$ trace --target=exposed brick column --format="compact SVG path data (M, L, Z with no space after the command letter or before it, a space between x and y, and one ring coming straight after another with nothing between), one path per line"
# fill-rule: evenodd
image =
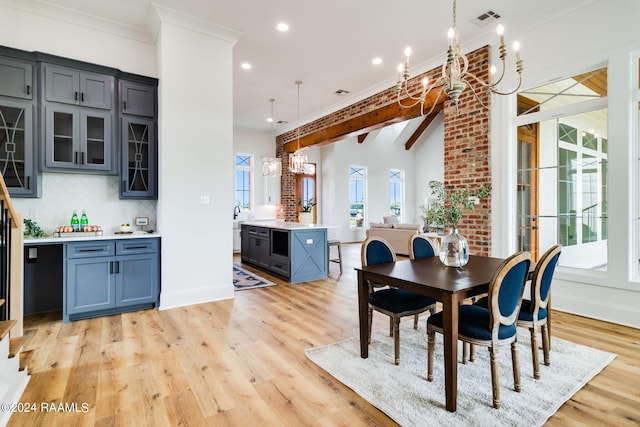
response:
M446 187L463 188L468 185L475 191L485 184L491 183L489 127L490 112L477 103L470 88L467 88L460 97L457 110L454 105L445 106L444 131L444 153L445 157L444 182ZM491 205L491 196L481 201L473 211L465 213L458 226L459 233L467 239L470 245L470 253L474 255L490 256L491 247L491 225L490 221ZM489 73L489 49L480 49L468 55L469 63L469 71L484 81L488 81ZM476 91L479 97L486 106L490 103L490 97L487 92Z
M455 106L449 106L445 108L444 124L445 128L444 137L445 167L444 177L445 185L460 188L469 185L474 189L491 182L489 132L489 112L477 104L470 89L468 88L460 97L457 112ZM395 86L300 127L301 136L356 117L366 114L370 111L396 102L396 90ZM472 254L488 256L490 252L490 229L491 197L482 201L473 212L466 213L459 225L460 233L468 239ZM288 171L289 154L283 151L284 144L297 138L297 128L276 137L276 156L282 158L281 200L285 220L296 221L295 176ZM467 55L470 71L483 80L488 80L489 56L489 47L485 46ZM423 76L428 76L431 81L439 76L440 67L411 79L410 84L416 91L420 90ZM485 93L477 93L486 105L489 101L489 96Z

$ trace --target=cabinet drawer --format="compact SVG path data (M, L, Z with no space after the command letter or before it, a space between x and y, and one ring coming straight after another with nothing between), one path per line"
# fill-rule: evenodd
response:
M290 273L289 268L289 261L288 259L276 256L271 256L270 262L269 269L274 272L283 276L288 277Z
M248 231L247 232L249 235L254 236L266 238L270 237L269 229L261 227L247 227Z
M93 241L89 242L75 242L66 244L66 258L85 258L107 256L113 256L115 253L115 246L113 241Z
M126 240L120 240L116 241L116 254L119 255L141 254L144 253L158 253L158 239L128 239Z

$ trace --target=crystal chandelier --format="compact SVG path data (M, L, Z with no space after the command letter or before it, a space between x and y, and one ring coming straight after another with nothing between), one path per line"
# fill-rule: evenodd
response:
M505 61L507 54L503 38L504 29L502 25L498 25L497 31L500 38L499 55L502 65L502 70L499 78L495 81L496 66L490 66L490 82L485 82L467 70L469 66L467 57L462 53L458 38L456 19L456 0L453 0L453 27L448 30L449 45L446 62L442 65L441 76L430 84L427 78L423 79L421 92L419 96L409 91L409 58L412 51L408 46L405 51L405 63L398 66L397 100L399 105L405 108L411 108L419 103L421 107L421 115L430 114L435 108L437 101L433 103L429 111L425 114L424 107L427 95L434 89L439 90L437 94L438 101L443 91L457 108L459 97L466 88L470 88L477 102L485 108L491 108L481 100L474 85L479 85L481 90L500 95L509 95L514 93L520 88L522 81L522 63L519 52L519 44L516 40L513 45L516 61L516 71L518 75L518 84L516 88L510 91L504 92L497 89L505 74Z
M297 104L298 110L298 117L297 140L297 148L295 152L289 156L289 172L296 174L304 174L307 170L307 166L308 162L307 157L304 153L304 149L300 149L300 84L303 82L298 80L294 82L297 86L298 100Z

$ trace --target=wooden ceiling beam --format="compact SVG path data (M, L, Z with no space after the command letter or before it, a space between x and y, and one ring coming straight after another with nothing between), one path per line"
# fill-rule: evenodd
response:
M366 138L368 134L368 133L369 132L358 135L358 143L363 143Z
M440 111L433 111L425 117L416 130L409 138L405 144L405 150L409 150L415 143L418 139L429 126L433 121L439 112Z
M299 144L297 139L291 141L285 144L283 148L285 152L291 153L300 148L315 146L321 146L351 137L355 137L389 125L412 119L420 116L422 111L419 103L411 108L401 107L396 101L394 103L375 109L356 117L300 137ZM437 89L431 91L425 99L424 110L428 111L436 103L433 112L436 113L444 108L445 94Z

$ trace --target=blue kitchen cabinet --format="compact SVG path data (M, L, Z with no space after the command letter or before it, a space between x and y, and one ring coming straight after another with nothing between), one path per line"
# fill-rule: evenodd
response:
M159 296L159 257L158 239L145 239L101 240L66 243L65 248L65 273L63 319L65 321L156 307Z

